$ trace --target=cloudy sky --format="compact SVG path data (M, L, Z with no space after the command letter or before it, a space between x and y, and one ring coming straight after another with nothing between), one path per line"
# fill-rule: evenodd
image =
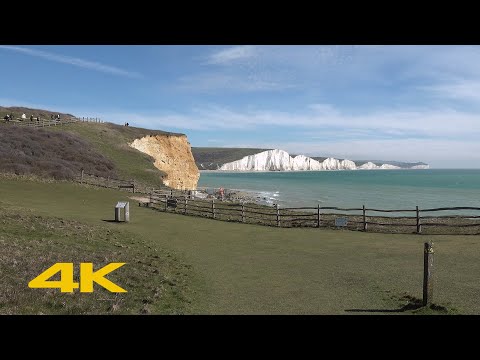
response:
M186 133L193 146L281 148L292 153L346 158L409 161L425 161L435 168L458 167L480 169L480 46L172 46L0 46L0 105L36 107L72 113L78 116L100 117L105 120L121 124L128 121L130 125Z

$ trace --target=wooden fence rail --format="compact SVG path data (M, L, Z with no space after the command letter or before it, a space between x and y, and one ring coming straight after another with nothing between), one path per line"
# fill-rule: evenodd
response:
M83 170L77 177L76 181L80 183L99 187L115 189L124 189L133 193L145 194L149 194L152 192L152 188L138 183L135 179L130 180L107 177L107 178L85 173Z
M18 119L5 122L12 126L32 127L37 128L42 127L59 126L78 122L101 123L105 122L99 118L71 117L73 118L59 119L36 119L32 120L28 119Z
M42 119L44 120L32 120L32 121L28 119L18 122L8 122L11 126L32 127L36 128L45 127L56 126L60 126L77 122L77 121L79 121L74 118L70 119L64 120Z
M148 206L159 210L176 212L186 215L201 216L224 221L232 221L282 227L335 227L335 220L339 217L348 217L348 223L347 228L368 231L372 231L372 227L386 228L391 227L405 228L404 232L411 232L412 226L415 233L421 234L423 229L427 227L477 228L480 233L480 221L476 221L480 216L474 215L449 215L436 217L429 215L422 216L421 214L436 211L472 210L480 212L480 207L448 207L429 209L385 209L368 208L364 206L356 208L323 207L319 205L315 207L289 207L281 208L278 204L273 207L262 205L239 203L226 203L213 199L199 199L194 197L191 192L175 190L155 190L150 193L150 198ZM415 213L415 216L375 216L376 212L383 213ZM441 222L446 220L464 221L461 223ZM345 212L341 213L331 212L332 210ZM177 200L169 205L173 198Z

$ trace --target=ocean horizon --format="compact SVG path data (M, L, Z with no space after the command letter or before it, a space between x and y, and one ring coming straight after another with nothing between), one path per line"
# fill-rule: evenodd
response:
M199 187L233 189L254 193L258 200L267 204L278 204L282 207L311 206L360 207L383 209L415 209L416 205L421 209L444 207L480 207L480 169L397 169L393 170L346 170L312 171L224 171L207 170L200 172ZM456 213L480 215L480 211L457 211Z

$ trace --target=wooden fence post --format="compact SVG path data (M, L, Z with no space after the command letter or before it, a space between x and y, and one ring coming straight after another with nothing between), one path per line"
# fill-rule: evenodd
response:
M170 194L171 197L173 197L173 189L171 189Z
M133 184L132 182L133 188L132 189L134 194L135 192L135 180L133 180Z
M212 215L214 220L216 218L215 211L215 206L214 199L212 199Z
M318 204L317 209L317 228L321 227L320 226L320 204Z
M242 218L242 223L246 222L245 221L245 211L244 202L242 202L242 216L241 214Z
M363 206L363 230L366 231L367 231L368 227L366 220L366 209L364 204Z
M186 195L184 198L184 215L188 214L187 213L187 207L188 201Z
M81 175L81 182L83 185L84 171L82 168Z
M168 196L169 195L165 194L165 212L169 211L168 210L167 205L168 200Z
M432 304L433 298L433 271L434 257L433 242L432 241L424 243L424 267L423 290L423 306L426 306Z
M279 207L277 202L276 207L276 213L277 211L276 217L277 223L277 227L280 227L280 212Z
M421 227L419 213L419 208L420 207L416 206L416 231L417 233L421 233Z

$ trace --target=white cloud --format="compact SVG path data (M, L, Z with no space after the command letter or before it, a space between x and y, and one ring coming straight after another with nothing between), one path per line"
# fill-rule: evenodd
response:
M430 92L431 95L442 98L447 98L457 100L471 101L479 103L480 101L480 80L462 80L453 80L448 83L442 83L428 86L420 87L420 89L425 91Z
M353 131L361 131L372 134L379 131L393 136L404 135L411 135L415 137L451 137L480 135L480 122L477 114L457 111L449 108L424 108L400 110L376 110L368 113L351 115L343 114L332 105L316 105L307 111L301 113L270 110L235 111L228 108L214 105L200 108L194 108L190 113L181 113L156 116L151 119L159 126L175 126L180 128L212 130L219 129L237 129L254 130L266 127L292 129L297 131L305 129L312 133L316 131L334 128L346 134ZM286 131L281 129L277 131Z
M292 86L290 85L269 80L253 76L248 76L242 77L228 74L218 73L205 73L201 74L189 76L180 78L178 83L177 88L181 90L193 90L201 92L208 92L215 91L220 89L228 91L253 92L262 91L272 91L281 90Z
M256 51L256 46L245 45L240 46L235 46L215 52L209 55L207 62L210 64L219 64L224 65L229 64L236 61L241 60L247 59L255 56Z
M140 78L143 76L136 72L129 71L113 66L90 61L78 58L66 56L49 52L28 48L23 47L0 45L0 49L18 52L28 55L43 58L52 61L63 63L79 67L106 73L133 78Z

